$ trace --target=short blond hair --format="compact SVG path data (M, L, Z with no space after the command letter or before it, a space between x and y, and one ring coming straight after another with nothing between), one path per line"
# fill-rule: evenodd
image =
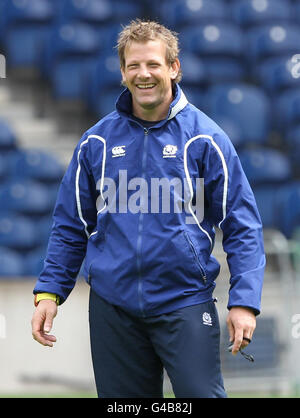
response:
M168 65L172 65L179 56L178 34L177 33L154 21L145 21L138 19L132 21L126 26L122 30L119 35L117 45L121 68L125 69L125 48L133 42L148 42L146 41L161 39L166 45L166 61ZM173 81L176 83L180 82L182 77L182 73L180 69L177 76Z

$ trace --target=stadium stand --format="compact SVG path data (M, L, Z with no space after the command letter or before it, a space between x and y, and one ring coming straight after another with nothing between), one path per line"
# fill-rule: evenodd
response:
M29 68L33 69L37 67L38 62L45 38L51 26L54 15L54 10L51 3L47 0L36 0L26 1L15 0L11 1L4 1L2 6L3 10L1 24L2 41L8 63L11 68Z
M212 23L228 19L228 14L226 5L224 1L216 0L217 1L203 0L202 1L196 0L175 0L171 2L164 0L155 5L154 10L154 14L167 25L178 31L182 30L185 26L192 26L207 22Z
M255 340L246 350L255 354L255 368L240 356L233 357L222 351L222 360L226 376L241 376L245 382L245 374L253 376L255 387L259 378L276 372L278 363L284 364L281 319L287 315L288 303L284 308L282 300L288 291L290 248L293 248L293 261L300 275L300 65L300 5L298 1L286 0L16 0L0 0L0 51L7 59L7 79L0 82L0 279L37 276L42 268L52 221L52 213L58 186L75 145L84 131L101 117L113 110L116 99L122 90L117 52L114 48L121 25L136 17L156 19L179 33L183 78L181 84L188 99L218 123L228 135L236 148L255 195L265 230L268 267L265 296L267 315L258 321ZM225 280L219 280L220 293L228 291L228 276ZM80 103L79 109L60 106L61 102ZM24 76L28 69L33 79L31 86ZM74 113L72 122L67 117ZM225 329L221 335L228 337Z
M236 147L241 147L247 144L263 144L267 143L271 125L270 115L271 109L269 98L264 94L263 90L252 84L249 84L236 82L236 83L217 84L210 87L207 91L205 97L205 110L229 135L232 141Z

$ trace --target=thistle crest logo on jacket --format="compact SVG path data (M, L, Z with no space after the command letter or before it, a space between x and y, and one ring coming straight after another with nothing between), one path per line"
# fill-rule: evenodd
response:
M183 307L211 300L220 266L212 254L215 236L215 226L223 231L223 246L226 253L231 276L228 306L247 306L259 313L265 261L261 222L252 191L246 178L235 150L226 134L208 116L188 102L180 87L176 84L174 97L166 119L149 128L144 128L131 114L131 96L128 90L124 90L118 99L115 111L106 116L84 134L76 148L72 159L61 184L54 213L54 222L43 269L33 292L46 292L58 294L63 303L73 288L83 260L85 278L95 292L106 300L138 316L151 316L173 311ZM196 216L194 209L197 180L203 178L204 194L202 219ZM158 185L159 197L155 202L150 201L154 185ZM110 204L115 210L109 210L107 188L114 192ZM164 195L161 190L166 183L168 193ZM187 213L194 222L186 222ZM166 208L166 195L170 199ZM182 191L185 184L186 194Z

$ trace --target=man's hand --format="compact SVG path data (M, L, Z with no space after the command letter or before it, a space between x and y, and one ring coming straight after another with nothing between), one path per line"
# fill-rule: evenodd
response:
M251 309L243 307L232 307L229 312L227 318L227 325L229 333L230 338L230 342L233 342L232 354L236 355L240 349L245 347L250 343L242 338L247 338L251 340L254 331L256 326L256 318L254 313Z
M38 305L33 315L31 323L32 327L32 335L35 340L41 344L45 346L53 347L53 343L56 342L56 337L53 335L48 334L50 333L52 327L53 321L57 313L57 305L55 301L51 300L41 300Z

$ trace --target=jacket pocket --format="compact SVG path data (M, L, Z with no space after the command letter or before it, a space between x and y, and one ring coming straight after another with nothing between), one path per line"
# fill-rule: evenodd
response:
M194 259L197 266L200 271L204 283L206 283L207 277L206 279L206 274L205 270L202 265L197 254L197 252L193 243L191 239L186 231L183 231L184 236L191 251Z

